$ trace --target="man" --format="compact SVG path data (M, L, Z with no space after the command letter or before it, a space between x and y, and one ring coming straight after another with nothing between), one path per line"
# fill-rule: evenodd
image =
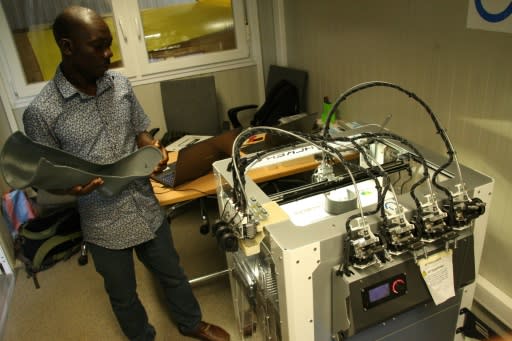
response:
M112 37L108 27L99 15L88 8L73 6L66 9L57 17L53 26L54 35L61 52L61 63L53 80L48 83L26 110L23 117L25 133L35 141L64 150L89 161L101 164L111 163L145 145L155 145L161 149L163 157L155 172L161 172L168 160L166 150L146 132L150 122L137 100L127 79L119 74L108 70L110 60ZM154 339L155 332L137 295L133 258L133 250L148 269L154 273L163 287L171 315L182 334L203 340L229 340L229 334L219 327L202 321L201 310L188 281L179 263L179 258L174 248L169 226L161 208L153 193L149 178L131 182L119 195L107 197L94 190L104 183L99 177L86 184L78 184L63 193L77 195L83 233L97 271L104 278L104 285L116 317L124 333L130 340L145 341Z

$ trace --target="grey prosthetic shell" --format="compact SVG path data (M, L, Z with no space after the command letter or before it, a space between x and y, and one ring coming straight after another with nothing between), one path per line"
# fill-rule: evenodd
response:
M6 183L13 188L22 189L30 186L46 190L68 189L79 184L85 184L97 177L101 177L105 183L97 189L103 194L109 196L117 194L127 185L135 179L149 176L162 158L162 154L158 148L151 146L145 146L115 162L110 164L97 164L79 158L69 153L33 141L21 132L17 131L8 138L0 154L0 169Z

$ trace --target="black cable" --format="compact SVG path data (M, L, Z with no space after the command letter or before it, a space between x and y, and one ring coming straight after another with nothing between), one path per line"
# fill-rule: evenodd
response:
M385 195L387 191L387 187L382 188L379 181L377 176L367 168L362 167L358 165L354 165L353 163L344 163L349 168L356 166L357 170L361 170L366 173L368 177L372 179L375 183L376 188L377 192L377 204L374 210L368 211L363 211L363 217L367 216L372 215L378 212L383 206ZM365 160L368 165L371 165L370 161L365 150L352 138L338 138L336 141L349 142L358 150L360 154ZM350 233L350 225L353 220L361 216L360 214L354 214L347 219L345 225L346 231ZM325 141L327 148L338 156L341 160L345 160L339 150L329 145ZM381 169L377 168L379 176L385 177L386 175Z
M401 181L401 172L402 174L401 170L399 173L398 171L397 178L392 184L393 188L394 187Z
M427 104L415 94L395 84L381 81L374 81L372 82L362 83L350 89L339 97L332 106L327 118L323 132L324 137L328 135L330 121L332 116L340 104L344 101L351 95L362 90L377 86L389 87L398 90L412 98L420 104L427 112L434 124L436 131L440 136L446 147L448 156L448 161L437 169L432 176L432 183L439 189L444 192L449 200L451 209L453 209L453 197L450 191L445 187L437 183L437 176L453 162L455 152L452 147L446 134L446 132L441 126L436 116Z
M378 139L382 137L388 139L395 140L410 148L413 152L411 156L414 160L422 164L423 168L423 176L411 187L410 194L415 203L418 210L421 214L422 210L421 204L415 193L416 188L418 187L428 179L428 166L426 160L416 147L407 140L402 137L390 132L380 132L372 133L366 132L360 134L354 139L371 138Z

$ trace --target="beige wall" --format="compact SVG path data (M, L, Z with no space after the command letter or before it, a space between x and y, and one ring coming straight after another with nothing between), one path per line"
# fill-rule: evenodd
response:
M228 121L227 110L232 107L244 104L260 103L258 96L258 91L257 70L256 66L251 66L242 68L211 73L202 75L213 75L215 78L215 83L217 94L217 105L220 121ZM156 137L161 137L166 130L167 132L162 103L160 87L160 83L151 83L151 84L136 86L134 90L139 101L150 118L152 122L151 127L159 127L160 131Z
M2 214L0 209L0 245L4 251L8 260L13 267L14 265L14 249L13 244L11 239L5 222ZM10 134L10 130L7 118L2 105L1 98L0 101L0 150L3 145L5 141ZM3 195L8 189L8 187L5 183L2 177L0 175L0 191Z
M319 111L323 95L328 95L334 100L340 93L361 82L381 80L395 83L415 93L425 101L439 117L457 150L461 162L492 176L496 181L480 273L511 298L512 284L509 272L502 267L512 265L512 223L506 213L510 208L509 197L512 192L512 161L510 157L512 146L512 34L466 29L466 22L468 0L434 1L408 0L380 1L361 0L357 1L342 0L334 1L285 0L288 56L289 65L309 70L309 96L310 110ZM381 123L387 114L394 114L389 127L416 142L439 150L438 137L434 135L432 125L418 105L392 89L372 89L353 95L341 108L341 118Z
M217 94L217 107L221 121L228 120L227 115L227 110L232 107L240 104L259 103L257 96L257 84L256 67L252 66L243 68L218 72L209 75L214 75ZM160 86L159 82L133 87L139 101L150 118L152 122L151 127L159 127L160 131L156 137L161 137L164 132L167 131L162 104Z

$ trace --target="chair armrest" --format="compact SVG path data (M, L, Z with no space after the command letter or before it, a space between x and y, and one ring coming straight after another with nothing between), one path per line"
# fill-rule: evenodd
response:
M248 104L250 105L245 105L234 107L228 110L228 116L233 127L234 128L236 128L241 127L241 123L239 122L238 115L239 112L244 110L253 109L259 107L255 104Z
M153 137L155 137L156 133L161 129L157 127L156 128L152 128L148 133Z

